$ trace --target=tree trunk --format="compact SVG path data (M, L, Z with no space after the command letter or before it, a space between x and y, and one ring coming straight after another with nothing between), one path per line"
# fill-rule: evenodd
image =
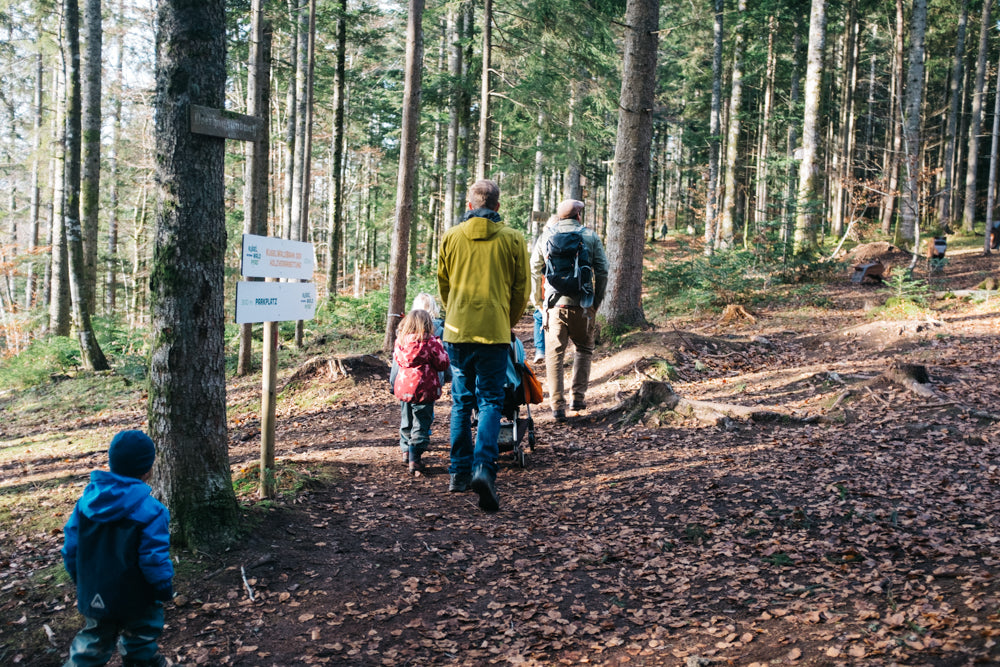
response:
M567 105L568 112L567 116L566 143L566 165L563 195L564 199L583 200L579 159L577 152L577 145L576 112L576 108L579 103L579 97L581 85L579 80L573 79L570 83L570 98Z
M534 242L539 236L541 227L539 218L543 216L545 207L543 199L544 137L544 130L546 123L546 114L543 109L539 109L537 120L537 126L535 147L533 181L532 200L532 218L529 231L530 239Z
M990 237L994 227L994 213L995 195L997 187L996 180L998 161L998 146L1000 146L1000 68L998 68L997 83L996 85L990 159L989 175L987 186L986 220L984 228L984 255L991 255L991 241Z
M158 6L158 52L156 72L156 152L159 198L150 288L152 343L148 408L150 433L159 448L159 463L154 469L153 486L172 512L171 533L177 545L197 549L227 542L234 538L240 514L233 490L228 456L224 330L224 263L226 247L224 196L224 139L190 133L189 118L191 103L221 109L225 100L225 1L205 0L193 4L184 0L160 0Z
M623 49L623 73L614 164L613 200L608 235L608 256L610 269L606 297L600 309L610 328L642 326L646 324L641 298L645 218L650 174L650 153L658 34L659 0L628 0L625 19L626 27Z
M744 39L744 23L746 11L746 0L739 0L737 7L738 15L733 48L733 62L726 147L723 210L718 238L720 249L729 249L733 247L737 200L737 170L739 139L741 127L741 115Z
M793 251L797 254L813 251L817 243L817 232L821 218L822 204L819 191L817 156L819 145L819 112L825 39L825 0L812 0L810 18L809 39L805 87L802 158L799 168L799 178L796 219L793 243Z
M888 179L883 197L881 224L881 234L888 235L891 231L892 220L894 216L902 151L903 126L902 111L903 79L903 49L904 17L902 0L896 0L896 28L894 36L892 88L891 100L892 132L891 147L888 151L885 170Z
M44 110L43 101L43 57L40 51L35 56L35 70L34 93L32 108L33 121L32 128L32 153L29 200L29 230L27 252L33 258L39 239L40 217L40 191L39 178L41 154L41 139ZM36 287L35 264L33 260L27 263L23 306L26 310L30 310L36 302L35 295Z
M798 123L792 122L788 124L787 137L787 154L789 166L786 181L785 203L783 207L781 240L782 244L782 258L786 255L788 244L793 234L798 167L796 155L798 139ZM788 106L790 117L796 112L800 93L800 77L799 54L801 50L801 31L800 21L796 19L795 24L794 45L792 55L792 65L790 89Z
M911 42L907 80L905 115L905 137L906 191L901 206L901 237L908 242L916 253L914 245L918 237L919 203L920 126L921 117L920 110L923 97L924 75L924 37L926 30L927 0L914 0L913 7L910 42Z
M81 351L81 363L86 370L108 370L109 365L98 343L92 327L86 296L85 260L83 238L80 219L81 159L81 104L79 33L79 7L76 0L64 0L66 52L66 127L65 136L66 146L63 207L63 212L69 269L69 283L73 321Z
M755 191L754 223L758 228L767 221L769 212L768 199L769 195L767 182L769 173L767 161L769 157L770 141L770 120L774 95L774 81L776 62L774 43L775 36L777 29L777 21L774 15L770 15L769 22L768 45L765 78L765 84L761 106L760 133L758 144ZM745 246L749 240L744 238Z
M489 165L490 125L490 110L492 39L492 0L484 0L484 7L482 44L482 60L480 104L478 157L476 169L476 180L486 179Z
M457 165L461 94L458 88L458 82L461 75L463 54L461 42L463 14L460 8L449 8L447 17L449 41L448 72L449 88L448 99L449 103L447 136L445 154L445 179L443 213L443 229L447 230L454 224L456 216L456 169Z
M259 117L262 121L262 131L257 140L249 144L250 151L245 167L243 207L244 211L244 234L267 235L269 153L270 139L270 74L272 27L270 21L264 16L263 5L267 0L253 0L251 11L251 27L248 62L247 103L247 115ZM252 324L241 324L236 373L239 377L253 371L252 352Z
M66 228L63 222L64 206L66 147L65 127L66 123L66 84L65 68L57 78L56 94L57 102L54 129L55 137L52 176L52 213L50 217L51 255L49 298L49 332L57 336L69 336L71 332L71 302L69 282L69 263L66 236Z
M706 255L714 250L718 213L718 204L717 197L720 160L721 104L722 61L723 41L723 16L724 4L723 0L714 0L713 47L712 73L713 77L710 113L709 148L709 168L706 198L706 210L704 235Z
M84 60L82 95L82 151L81 220L83 232L84 273L83 296L89 313L96 313L97 295L97 259L101 157L102 44L101 0L85 0L83 27L86 48Z
M295 167L298 104L297 104L299 49L301 22L299 16L302 11L295 0L288 0L288 7L290 32L289 39L289 63L293 70L289 75L286 94L286 115L284 163L284 173L285 179L283 197L283 209L284 239L299 240L296 232L297 222L295 215L294 184L296 176Z
M345 130L344 120L347 0L340 0L337 14L336 31L336 64L334 88L334 116L333 123L331 183L333 190L332 228L329 235L330 269L327 282L328 292L331 297L335 296L341 271L340 254L343 243L344 177L343 173Z
M395 224L391 248L388 315L383 350L388 355L392 354L397 326L405 311L407 276L407 251L411 227L414 219L415 182L418 152L420 100L423 60L422 16L424 8L424 0L409 0L406 48L406 57L398 176Z
M831 229L834 236L839 238L843 233L845 211L851 203L853 170L854 132L854 101L857 84L858 26L856 0L851 0L848 9L844 50L844 74L845 78L840 97L838 152L839 161L834 174L836 180L832 186L833 194Z
M961 9L957 29L956 42L949 91L949 111L945 141L945 152L944 163L938 179L939 184L938 201L938 220L943 230L949 230L951 222L951 207L955 158L956 149L959 106L962 96L962 86L965 51L965 43L968 14L968 0L962 0Z
M984 0L983 4L975 83L969 129L969 137L966 161L967 167L965 183L965 197L962 221L963 232L973 233L977 201L977 169L979 142L982 114L982 104L984 93L989 31L992 27L990 17L993 0Z
M119 168L119 155L122 119L123 65L123 50L124 40L121 35L118 35L115 62L115 92L111 104L112 115L111 124L111 133L108 160L109 179L108 228L104 308L107 315L114 315L117 303L118 277L118 246ZM117 15L120 21L124 14L124 1L118 0Z

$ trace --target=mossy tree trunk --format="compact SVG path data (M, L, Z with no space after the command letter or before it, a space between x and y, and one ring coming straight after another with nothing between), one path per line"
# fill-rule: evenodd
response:
M614 181L608 233L608 257L610 269L606 297L600 309L610 327L632 327L646 324L641 298L642 278L642 257L650 175L650 149L652 141L652 110L654 101L659 15L659 2L655 0L629 0L626 9L623 74L614 162Z
M171 535L175 543L197 549L227 542L234 536L239 514L231 479L227 447L226 388L224 353L224 253L227 245L224 215L224 139L194 134L188 128L191 103L219 109L224 107L225 61L225 0L160 0L158 7L155 126L158 203L150 292L153 331L148 412L150 433L159 448L158 464L154 468L153 486L172 513Z
M81 361L84 368L90 370L107 370L109 365L97 341L91 322L85 276L85 254L80 214L81 170L81 95L80 81L79 6L76 0L64 0L66 67L66 107L64 179L63 200L63 219L69 268L68 272L73 324L81 348Z

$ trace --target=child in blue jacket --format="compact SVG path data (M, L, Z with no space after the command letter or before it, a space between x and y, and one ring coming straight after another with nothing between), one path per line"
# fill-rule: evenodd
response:
M65 667L103 666L110 660L116 641L125 667L161 667L171 664L158 651L157 641L164 628L164 614L161 602L172 598L173 568L169 553L169 513L165 506L150 495L152 490L147 484L156 453L154 442L141 430L124 430L112 439L109 449L110 472L95 469L64 530L65 541L62 553L65 567L77 588L77 605L86 622L73 641Z

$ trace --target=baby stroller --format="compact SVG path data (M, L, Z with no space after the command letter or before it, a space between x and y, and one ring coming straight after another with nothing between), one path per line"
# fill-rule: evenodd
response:
M505 395L504 405L501 414L501 420L498 444L501 455L509 454L521 468L526 468L529 460L528 451L534 451L535 437L533 420L530 410L530 393L525 381L526 374L533 374L525 365L525 350L519 338L512 337L508 356L507 375L504 389ZM520 417L520 408L523 404L525 408L525 418Z
M525 374L532 372L524 365L524 346L516 337L512 335L507 357L507 375L503 389L504 396L503 407L500 412L500 434L497 440L501 457L508 455L522 468L528 468L528 451L535 451L535 422L531 417L531 407L528 400L529 396L524 378ZM476 424L479 418L479 410L473 410L471 423ZM520 414L522 404L525 408L525 417ZM540 397L534 403L540 402Z

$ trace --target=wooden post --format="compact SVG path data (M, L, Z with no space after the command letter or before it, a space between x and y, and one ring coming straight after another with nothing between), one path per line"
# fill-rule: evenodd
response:
M263 328L262 385L260 482L259 495L262 500L274 498L276 489L275 478L275 445L277 344L278 322L264 322Z

